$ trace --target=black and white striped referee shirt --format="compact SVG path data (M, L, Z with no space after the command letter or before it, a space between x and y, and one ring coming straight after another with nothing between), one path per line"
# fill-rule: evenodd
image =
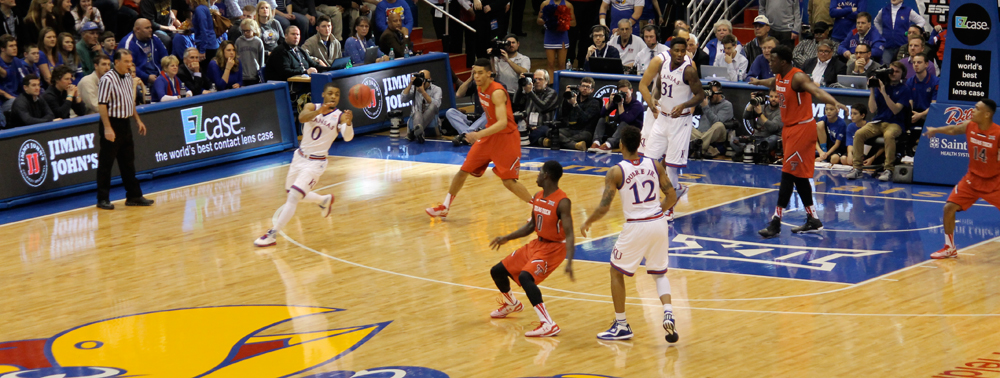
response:
M108 105L108 114L110 118L127 118L133 116L135 111L135 88L132 75L129 72L123 75L112 69L100 78L99 83L98 103Z

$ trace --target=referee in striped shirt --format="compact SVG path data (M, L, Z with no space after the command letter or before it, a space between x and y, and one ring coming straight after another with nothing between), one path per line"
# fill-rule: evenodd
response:
M100 150L98 156L97 181L97 208L113 211L114 206L110 201L111 172L114 162L118 161L121 177L126 190L126 206L151 206L154 201L144 198L138 180L136 179L134 162L135 154L131 126L129 118L134 117L140 135L145 135L146 129L135 108L135 85L130 70L133 64L133 59L128 49L117 49L114 54L114 68L100 78L98 93L98 109L102 126L100 130Z

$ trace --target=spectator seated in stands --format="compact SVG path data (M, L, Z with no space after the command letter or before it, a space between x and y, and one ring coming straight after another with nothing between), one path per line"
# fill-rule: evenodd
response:
M338 42L343 42L344 23L350 23L351 17L350 10L354 7L361 7L351 0L324 0L316 4L317 17L316 26L318 31L321 17L326 16L329 20L331 33Z
M926 44L920 35L914 35L909 39L907 47L907 56L900 60L907 69L906 79L910 79L915 75L915 71L913 62L913 58L918 55L923 55L928 58L926 63L927 65L926 71L930 76L937 77L937 71L933 62L929 57L929 51Z
M871 77L873 73L880 66L872 60L872 53L870 47L864 43L859 43L856 47L855 59L848 64L847 69L849 75Z
M419 78L415 75L411 75L409 85L403 90L400 101L404 103L412 100L411 115L407 123L408 131L406 136L408 140L423 143L427 130L435 130L435 134L440 134L438 115L442 99L442 89L432 83L432 79L428 70L422 70L423 78Z
M856 132L854 139L854 156L862 156L865 141L880 136L884 137L885 161L884 170L878 178L882 181L888 181L892 179L894 165L896 158L896 138L900 136L906 123L905 117L913 117L909 112L904 112L910 102L910 91L902 81L905 74L905 66L897 61L890 65L893 71L890 75L890 83L886 85L880 81L878 87L869 88L870 92L868 103L869 109L876 109L874 119ZM847 179L856 179L863 176L861 160L856 158L851 172L847 175Z
M82 61L77 53L76 43L72 34L68 33L60 33L58 36L59 53L63 59L63 64L68 66L74 69L74 80L76 82L83 77L83 70Z
M183 59L184 52L188 49L196 46L196 41L192 31L189 27L189 23L185 21L184 25L188 28L182 28L176 33L174 35L171 48L170 47L171 54L179 59Z
M621 139L621 130L626 125L641 127L643 123L644 111L642 102L635 98L631 82L626 79L622 79L617 84L618 92L611 94L611 98L604 107L594 133L594 144L599 144L596 149L592 148L587 151L602 153L611 153L613 146L617 146ZM612 134L608 135L608 124L615 128ZM607 119L612 112L616 114Z
M208 68L208 77L215 85L218 91L240 88L242 84L243 75L240 60L236 50L235 44L225 41L220 44L215 56L209 63Z
M561 149L574 149L586 152L587 146L587 141L592 141L594 132L601 113L601 100L593 97L595 82L591 77L584 77L574 92L568 85L563 95L564 100L560 114L562 119L566 121L565 127L558 129L558 140L549 141L557 144ZM593 144L592 148L599 148L598 144Z
M593 43L588 49L585 58L584 66L584 71L590 71L589 61L591 57L606 58L621 58L618 49L610 46L607 42L610 31L607 27L600 25L596 25L592 27L590 35Z
M206 92L211 92L210 89L213 83L201 72L200 57L200 53L196 47L190 47L184 53L184 64L179 68L178 75L183 85L191 91L195 95L200 95Z
M71 117L70 113L71 109L78 117L87 114L86 105L83 103L81 94L77 86L72 83L75 77L75 72L72 68L65 65L57 66L53 73L53 82L41 96L44 101L46 102L54 117L60 119L67 119Z
M474 78L471 74L459 87L454 94L456 98L470 96L474 106L474 112L471 116L472 120L470 120L470 116L455 108L446 109L446 118L451 127L455 129L458 134L453 140L453 145L458 146L463 144L470 145L465 139L465 134L471 131L475 131L485 127L487 120L486 116L479 101L479 97L475 91Z
M850 117L851 123L847 125L845 136L845 141L847 148L847 155L841 157L840 164L844 165L853 166L854 154L854 150L853 145L854 141L854 137L858 129L862 128L867 124L866 119L868 115L868 110L867 105L861 103L857 103L851 106L851 112ZM864 165L870 165L871 161L867 161ZM864 160L864 155L860 159ZM872 161L875 159L872 156Z
M163 57L168 55L166 48L160 39L152 33L152 28L149 20L141 19L137 19L134 24L133 32L128 34L120 42L118 48L130 50L133 60L137 76L149 84L153 83L161 69L159 63ZM151 51L151 55L146 53Z
M80 33L83 25L88 22L92 22L98 25L100 33L106 30L99 10L93 6L93 0L80 0L72 9L71 13L74 18L76 32Z
M814 83L822 87L830 86L838 82L838 75L845 75L847 70L845 63L835 57L834 53L836 46L831 40L827 39L819 43L817 50L817 56L809 59L805 63L802 67L802 71L806 74L810 76Z
M677 33L676 38L683 38L686 40L687 48L687 56L693 63L693 64L698 71L699 77L701 77L700 67L704 65L708 65L709 57L705 52L698 48L698 42L696 37L688 32L683 30L682 30Z
M176 11L171 8L172 4L172 0L143 0L139 2L139 17L146 19L151 22L151 27L153 32L165 45L169 46L174 34L180 29L181 24L176 17Z
M754 30L754 38L744 46L743 54L749 63L755 61L756 57L762 54L762 50L761 45L766 37L768 37L771 29L769 20L763 15L759 15L755 17L753 24Z
M285 36L284 43L281 44L271 53L265 66L266 80L287 81L291 76L306 75L317 72L316 65L310 55L298 47L300 39L300 33L298 27L293 25L288 27L285 31Z
M305 50L312 56L317 59L320 65L324 67L330 67L334 61L342 56L341 44L332 32L332 24L329 17L325 15L321 15L318 19L316 28L317 33L306 40L302 47Z
M518 80L522 74L530 72L531 66L530 59L525 55L519 53L520 42L516 35L511 34L504 37L508 43L507 47L497 56L491 55L495 74L495 80L499 82L505 87L512 98L518 87ZM487 48L487 54L493 54L492 48Z
M715 60L714 67L727 67L727 76L725 80L736 82L743 81L747 74L748 65L749 65L747 58L737 52L736 47L738 43L735 37L732 34L724 36L721 41L724 47L723 56Z
M670 50L664 44L658 43L659 32L656 25L647 25L642 28L643 45L636 56L636 65L637 69L636 73L641 76L645 71L653 57Z
M800 69L804 67L809 59L817 58L818 47L824 42L829 40L830 28L827 23L820 21L814 24L811 29L812 38L801 40L798 45L794 47L793 56L794 66ZM836 45L834 45L834 52L836 49Z
M846 130L847 126L844 120L839 117L840 110L832 104L826 104L824 111L824 116L816 118L817 130L818 137L816 142L817 162L828 162L832 164L840 164L843 157L847 156Z
M40 52L36 44L30 44L25 47L24 56L23 60L25 65L23 71L22 77L28 74L32 74L41 77L41 73L39 68L38 63L40 59Z
M264 65L266 60L265 55L267 52L259 36L260 32L257 23L253 19L247 18L242 21L240 26L241 36L236 40L235 44L239 55L243 77L244 86L256 84L260 82L259 74Z
M519 88L515 95L515 103L524 103L524 118L519 124L519 131L527 131L529 144L537 146L549 146L542 141L548 136L549 126L545 123L555 119L559 97L553 88L549 87L549 75L547 70L539 69L534 72L531 82ZM526 73L523 77L529 77Z
M695 142L695 146L700 146L700 152L702 156L712 158L725 153L724 143L721 151L712 144L726 142L728 131L726 123L734 118L733 106L730 101L726 100L720 83L716 81L711 83L711 96L704 99L696 112L700 110L701 115L698 127L691 131L691 140Z
M101 51L102 53L109 58L112 58L115 51L118 43L113 32L107 31L100 35Z
M81 27L81 39L76 45L76 53L80 61L82 70L82 75L88 75L94 71L94 61L96 56L103 54L101 46L99 42L99 27L96 23L88 22Z
M193 93L186 87L178 76L180 63L176 56L171 55L161 59L161 64L163 70L152 86L151 95L153 102L162 102L179 99L180 98L193 96Z
M860 12L864 12L866 7L867 0L836 0L830 2L830 7L829 11L830 15L834 20L832 30L831 38L838 44L847 39L855 27L856 19Z
M393 14L401 17L401 27L406 29L405 33L407 36L414 26L414 19L409 4L403 0L381 0L377 5L372 17L375 25L375 35L381 35L387 30L392 28L389 16Z
M10 35L0 36L0 97L4 102L0 106L5 112L10 110L13 104L15 99L20 93L22 86L22 77L20 72L26 65L24 61L16 57L18 53L18 47L15 37Z
M7 126L9 128L31 125L60 120L56 118L46 102L40 97L41 85L40 77L29 75L24 77L22 81L23 87L23 91L14 101L10 114L11 115Z
M769 149L765 151L754 151L758 154L768 154L776 148L780 140L783 126L781 118L781 99L773 88L769 93L766 104L758 104L748 103L744 112L744 119L750 122L754 130L753 135L749 138L741 138L735 137L730 140L731 147L734 151L733 161L743 161L745 148L748 143L755 143L756 146L762 146L761 142L766 142Z
M629 34L637 34L639 30L638 22L640 18L645 5L643 0L614 1L613 5L611 0L602 0L599 12L599 24L604 26L611 25L618 25L618 28L625 28ZM541 8L537 5L536 10ZM626 25L622 24L625 21Z
M404 50L412 50L413 45L409 38L409 29L403 26L400 15L391 12L388 16L388 27L381 35L379 39L379 48L385 54L390 56L390 59L400 58L404 57Z
M370 37L370 23L367 17L361 16L355 19L353 31L355 31L353 36L348 38L344 45L344 54L350 57L353 65L361 65L365 63L365 58L366 48L376 47L374 39ZM378 49L378 58L375 62L382 62L387 61L391 59Z
M636 55L643 45L640 39L637 35L632 34L632 28L628 19L620 19L617 24L618 28L608 43L619 51L621 62L624 67L633 67L635 64Z
M714 24L713 31L714 38L710 39L706 45L702 49L709 57L708 65L714 65L716 60L724 54L724 47L721 42L724 37L732 34L732 23L725 19L723 19L718 21ZM743 50L743 47L737 40L736 51L742 54ZM766 52L764 55L768 55Z
M762 49L762 54L755 59L750 68L745 80L755 79L762 80L774 77L770 67L771 50L777 46L778 40L773 37L767 37L761 45Z
M255 20L260 28L260 37L268 54L274 50L280 43L284 39L283 28L281 24L274 16L272 7L267 1L262 1L257 3Z
M78 85L78 89L83 100L87 108L87 113L98 113L98 86L100 77L107 73L111 68L111 58L102 54L97 57L94 62L95 68L94 72L84 77Z
M885 42L881 35L878 31L871 28L871 15L866 12L861 12L857 14L856 23L856 28L846 39L842 41L837 51L838 55L844 57L847 61L848 67L852 67L852 62L857 59L856 52L856 47L860 44L866 44L869 48L870 56L866 59L880 61L882 56L883 48Z
M930 104L936 103L936 99L939 85L939 78L930 71L931 65L926 55L919 53L908 58L911 62L916 75L906 80L906 87L911 91L911 100L910 105L913 112L912 121L912 127L922 127L926 119ZM919 133L915 136L919 137Z

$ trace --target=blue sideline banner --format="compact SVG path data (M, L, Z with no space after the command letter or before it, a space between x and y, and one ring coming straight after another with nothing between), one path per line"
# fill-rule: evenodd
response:
M964 134L953 136L938 134L933 138L921 137L914 159L913 178L914 182L948 185L956 185L962 177L966 174L969 161L967 145L967 139ZM925 125L933 127L938 127L954 125L971 119L974 105L935 103L931 105Z
M337 107L344 110L353 110L355 132L360 134L389 128L387 113L394 110L401 110L404 118L409 118L412 101L405 102L401 100L403 90L409 85L411 74L423 70L429 70L434 85L441 87L443 96L439 112L443 114L447 109L456 107L449 57L447 53L428 53L428 54L385 62L371 64L311 75L311 83L312 103L321 102L323 86L332 81L341 89L341 99ZM354 107L348 99L348 91L356 84L364 84L372 94L372 100L368 106L362 109Z
M993 0L950 0L949 9L949 28L940 77L941 88L938 93L937 102L973 104L983 98L1000 98L1000 59L997 55L1000 38L998 27L998 11L997 2Z
M295 133L287 86L284 82L262 84L174 101L138 106L140 116L147 129L146 136L139 135L133 120L133 138L135 145L135 165L140 179L172 173L282 150L294 147ZM100 147L99 116L95 114L62 121L8 130L0 132L0 151L5 151L6 157L0 161L0 175L6 179L0 182L0 208L80 191L93 190L95 185L98 154ZM119 176L117 163L112 175ZM277 104L273 106L259 106L262 104Z

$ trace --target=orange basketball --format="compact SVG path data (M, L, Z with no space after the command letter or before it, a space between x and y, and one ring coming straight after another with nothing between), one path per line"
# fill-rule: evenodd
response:
M350 88L349 93L349 100L353 107L360 109L363 109L367 107L371 104L372 98L371 89L366 86L362 84L357 84Z

